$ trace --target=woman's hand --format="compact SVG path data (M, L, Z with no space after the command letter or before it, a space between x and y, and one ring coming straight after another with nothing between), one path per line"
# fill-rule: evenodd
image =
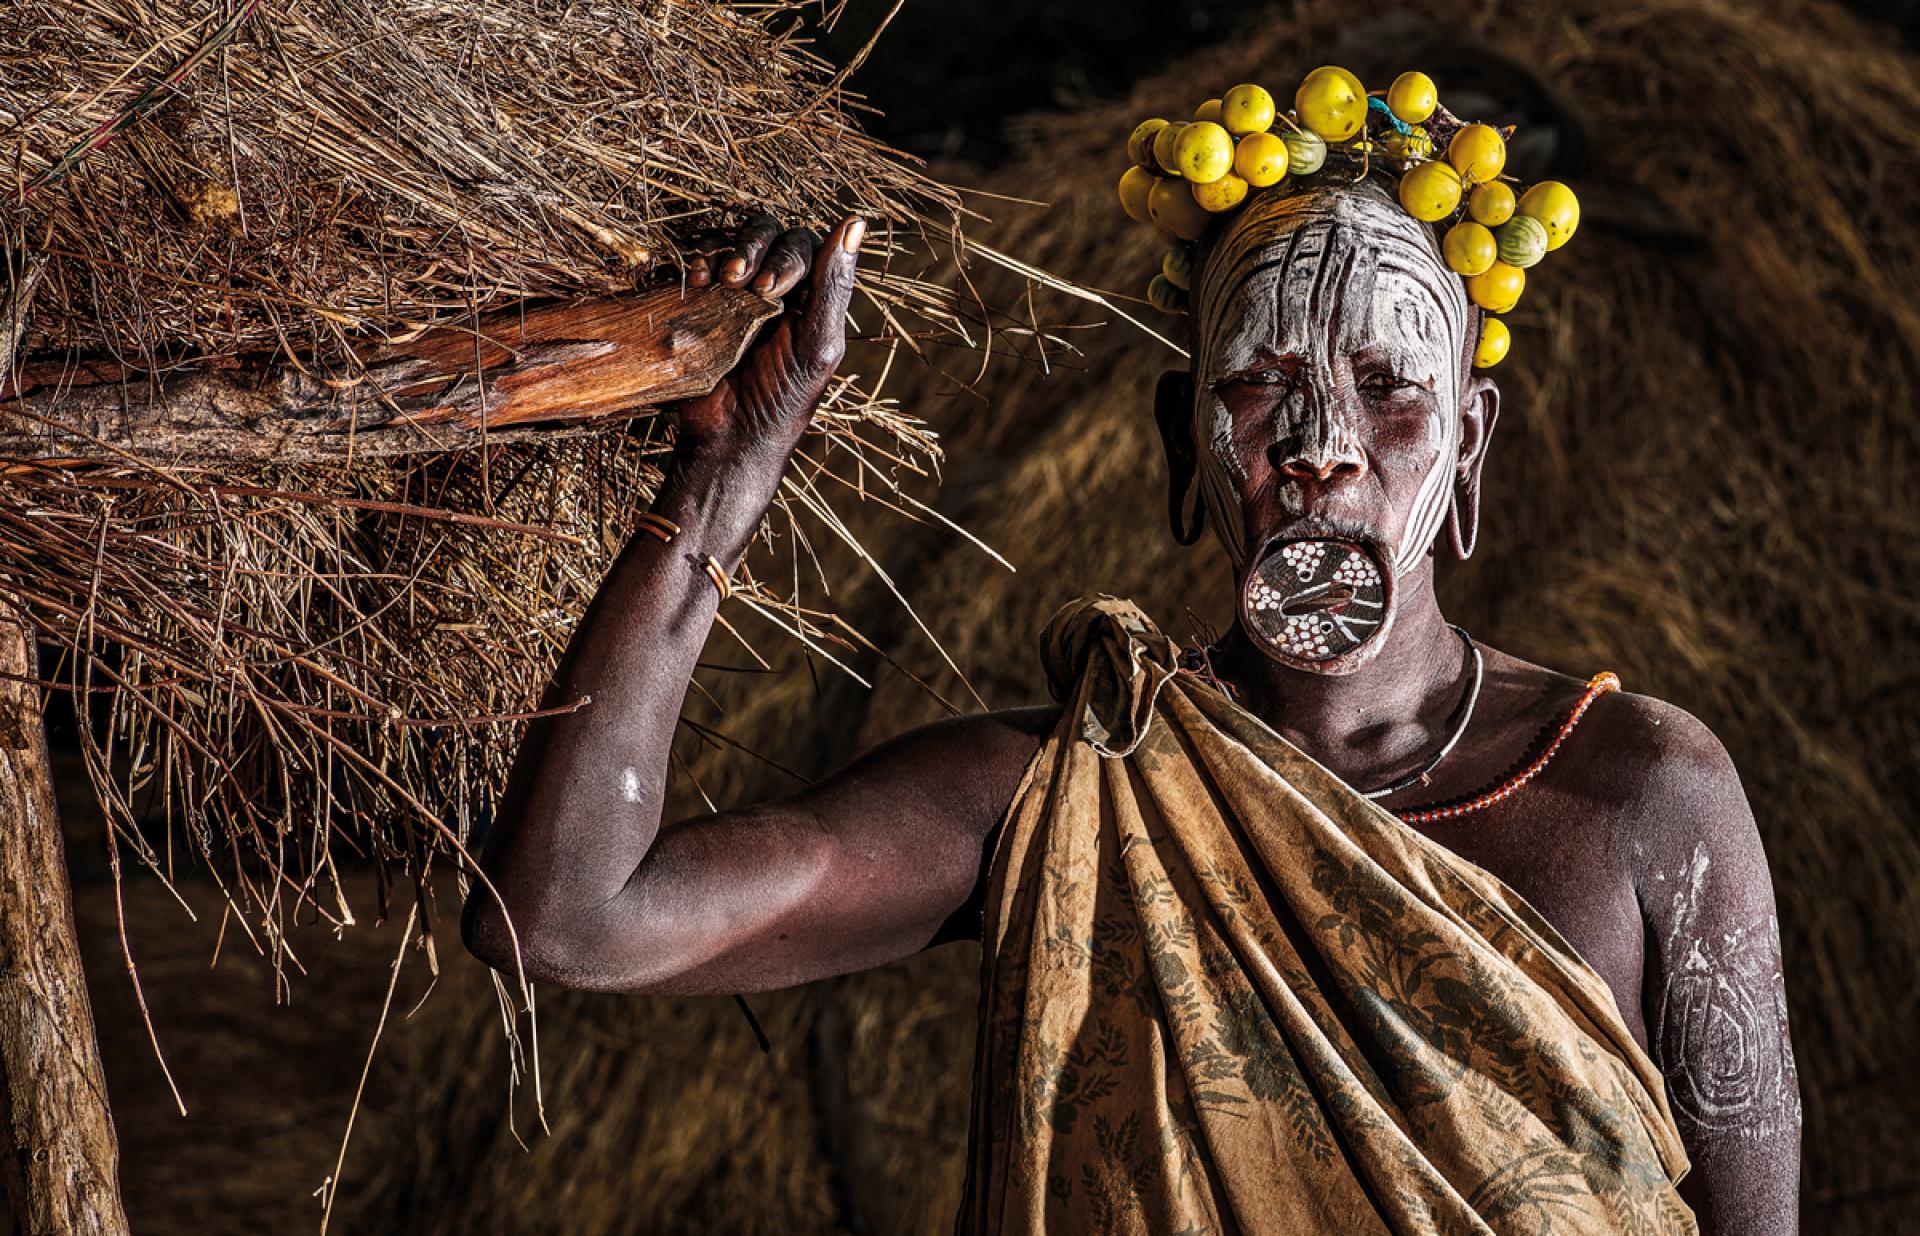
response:
M836 226L823 245L810 230L784 230L772 216L760 215L748 221L732 239L695 258L686 269L686 284L696 288L719 284L752 289L784 304L785 312L766 324L737 365L709 394L675 405L681 453L732 460L760 457L783 464L808 424L845 352L846 317L865 221L849 215Z

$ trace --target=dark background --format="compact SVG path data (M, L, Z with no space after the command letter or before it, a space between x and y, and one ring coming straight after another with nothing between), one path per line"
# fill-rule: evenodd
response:
M1011 152L1006 123L1011 117L1119 97L1141 78L1160 71L1182 54L1233 39L1250 22L1247 5L1200 0L1177 4L1126 2L1087 4L1048 2L1004 4L988 0L908 1L886 27L879 46L851 83L879 111L866 125L900 149L928 159L959 159L987 169L1000 165ZM891 0L848 0L836 25L821 36L820 49L836 63L844 63L862 48L893 6ZM1847 0L1847 7L1910 41L1920 30L1920 0Z

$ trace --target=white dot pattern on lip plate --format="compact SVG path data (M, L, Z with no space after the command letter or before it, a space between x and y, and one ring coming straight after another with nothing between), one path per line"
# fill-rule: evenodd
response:
M1252 630L1290 658L1305 661L1327 661L1353 650L1378 630L1384 617L1385 588L1380 569L1369 555L1344 541L1309 540L1287 543L1256 566L1243 605ZM1335 588L1351 589L1351 597L1339 612L1318 611L1289 615L1283 609L1291 603L1310 600Z

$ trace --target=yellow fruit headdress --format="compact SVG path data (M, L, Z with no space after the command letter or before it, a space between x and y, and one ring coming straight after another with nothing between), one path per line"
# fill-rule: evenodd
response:
M1495 316L1515 306L1526 284L1526 271L1571 238L1579 222L1579 201L1564 183L1546 180L1525 188L1505 173L1506 141L1514 129L1462 121L1439 105L1435 83L1422 72L1403 72L1387 90L1370 96L1354 73L1323 65L1300 82L1291 112L1280 114L1272 94L1257 84L1242 84L1202 104L1190 123L1151 118L1136 126L1127 144L1131 164L1119 181L1119 197L1128 217L1157 228L1172 245L1146 291L1150 302L1167 313L1184 313L1195 263L1195 244L1215 220L1242 207L1251 192L1322 174L1361 178L1378 165L1398 173L1398 201L1414 218L1431 225L1452 221L1440 244L1447 267L1463 277L1470 301ZM1483 323L1473 365L1486 369L1505 357L1511 340L1505 323L1490 315Z

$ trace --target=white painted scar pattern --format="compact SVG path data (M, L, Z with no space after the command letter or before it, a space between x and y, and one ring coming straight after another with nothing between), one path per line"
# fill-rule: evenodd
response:
M1800 1109L1797 1078L1787 1031L1787 1013L1775 918L1770 914L1745 923L1708 922L1705 908L1711 904L1712 861L1703 847L1698 846L1678 874L1655 876L1654 896L1669 899L1670 918L1662 942L1665 974L1651 1010L1650 1043L1666 1075L1676 1116L1698 1129L1757 1139L1798 1130Z

